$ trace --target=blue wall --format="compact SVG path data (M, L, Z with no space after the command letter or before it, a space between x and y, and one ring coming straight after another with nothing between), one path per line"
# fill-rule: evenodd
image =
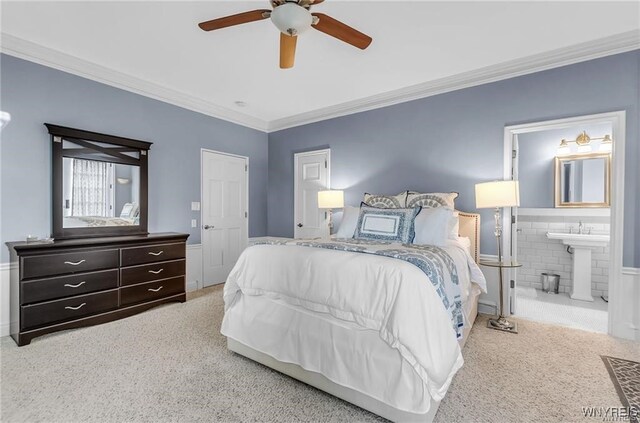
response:
M430 97L405 103L280 131L269 135L269 165L268 234L276 236L292 236L293 229L293 153L330 146L332 163L331 176L332 188L345 189L346 204L358 205L364 192L395 194L406 189L421 191L456 191L460 193L457 204L460 210L475 211L474 185L478 182L499 179L503 177L503 127L509 125L620 110L627 111L624 265L640 267L640 195L636 194L640 187L640 158L638 117L640 98L640 50ZM491 210L480 210L483 219L481 249L484 254L496 253Z
M189 243L200 243L200 230L190 228L190 220L196 217L201 224L199 212L190 212L190 203L200 199L200 147L248 156L250 166L250 211L249 236L260 236L266 233L267 158L268 154L267 134L46 67L1 54L0 59L0 109L12 114L11 123L2 130L0 149L1 242L24 239L28 233L41 237L51 233L51 201L50 138L43 124L45 122L154 142L149 161L149 232L175 231L190 233ZM8 250L2 245L1 262L8 262Z

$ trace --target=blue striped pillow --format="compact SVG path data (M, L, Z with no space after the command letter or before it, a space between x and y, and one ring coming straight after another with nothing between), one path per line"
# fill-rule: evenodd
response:
M412 208L385 209L368 206L363 202L360 207L360 212L354 238L359 239L390 242L397 242L408 244L412 242L415 236L415 217L422 210L420 206Z

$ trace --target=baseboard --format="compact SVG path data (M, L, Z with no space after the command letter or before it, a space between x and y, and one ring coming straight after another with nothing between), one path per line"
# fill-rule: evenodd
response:
M479 300L478 303L478 313L482 314L493 315L497 315L497 306L495 302L488 300Z
M10 333L10 291L9 293L10 285L10 272L16 264L13 265L9 263L0 263L0 336L8 336Z
M187 267L186 272L186 288L187 292L194 291L203 288L202 265L202 244L189 244L186 248Z
M617 321L613 322L612 328L612 335L623 338L640 341L640 314L636 313L635 311L640 303L640 268L623 267L622 272L622 277L619 289L621 302L619 309L622 313L615 313Z

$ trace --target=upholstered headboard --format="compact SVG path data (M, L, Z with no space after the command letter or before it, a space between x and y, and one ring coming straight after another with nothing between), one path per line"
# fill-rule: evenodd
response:
M478 214L459 211L459 235L462 237L466 237L470 239L470 251L471 255L478 264L479 260L480 240L480 215Z

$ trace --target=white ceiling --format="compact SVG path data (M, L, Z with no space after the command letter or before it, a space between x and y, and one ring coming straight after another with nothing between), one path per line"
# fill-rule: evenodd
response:
M2 51L47 64L230 120L267 130L285 126L282 122L295 122L297 116L308 116L328 110L339 111L341 106L459 75L541 55L551 51L638 30L640 26L640 3L636 1L620 2L501 2L353 1L327 0L313 9L347 23L374 38L368 50L362 51L312 29L299 37L295 68L281 71L278 66L278 32L270 21L266 20L206 33L197 27L198 22L258 8L270 8L266 1L141 2L91 1L56 2L2 2ZM236 100L246 102L244 109L235 105Z

